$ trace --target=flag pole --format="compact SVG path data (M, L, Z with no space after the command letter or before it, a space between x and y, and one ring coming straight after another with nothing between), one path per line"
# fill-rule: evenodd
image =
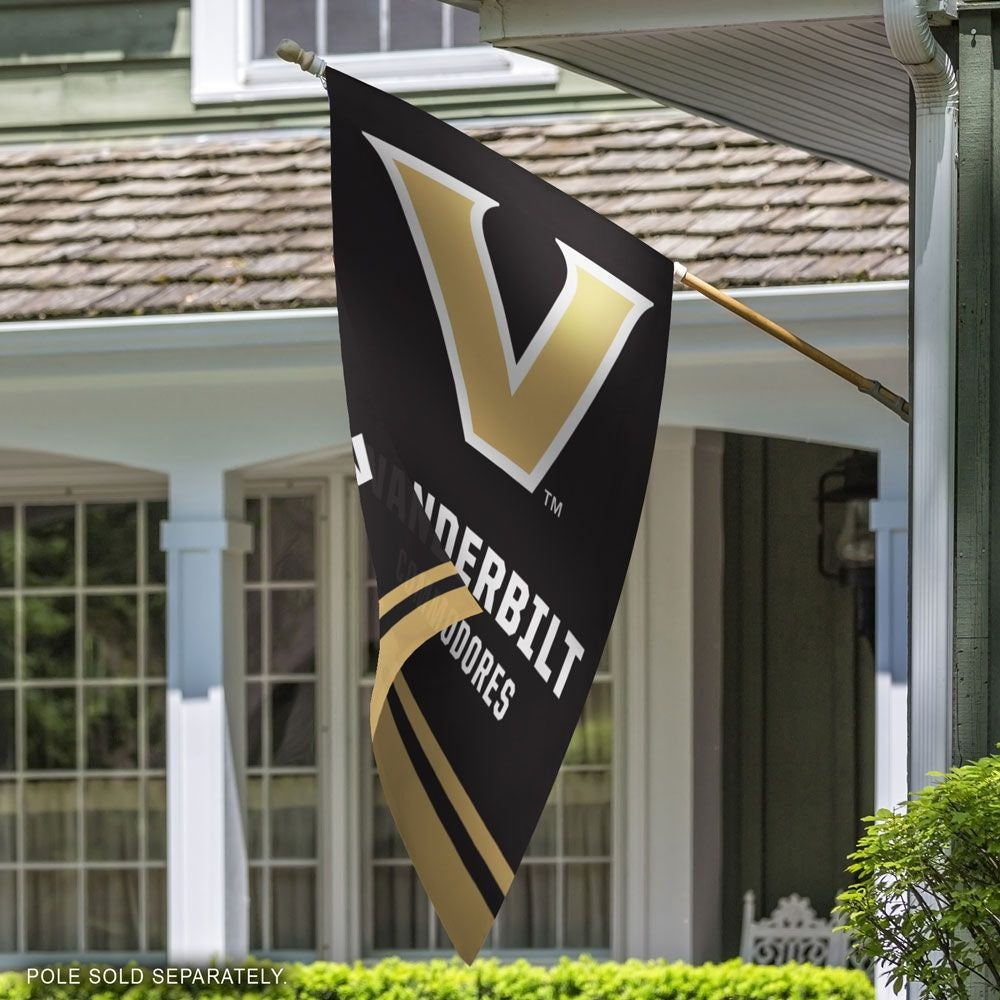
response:
M694 290L810 359L856 387L862 393L870 396L909 423L911 411L909 402L874 379L866 377L807 342L737 299L693 274L684 265L674 262L675 278L686 287Z
M742 302L693 274L682 264L674 263L675 278L685 286L696 291L850 383L898 415L906 422L910 422L910 404L903 398L885 387L876 380L866 377L800 338L795 334L757 312ZM314 52L305 50L300 44L290 39L283 39L277 47L276 54L282 59L296 65L325 83L326 62Z

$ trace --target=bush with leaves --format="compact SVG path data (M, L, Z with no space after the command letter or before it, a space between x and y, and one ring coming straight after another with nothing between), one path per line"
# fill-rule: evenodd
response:
M458 961L407 962L392 958L371 966L324 963L285 966L280 984L252 991L218 985L201 990L152 983L148 973L139 985L88 986L89 976L84 966L80 985L46 987L18 972L0 973L0 1000L192 1000L200 996L201 1000L530 1000L814 1000L874 1000L872 985L864 974L852 970L792 964L779 967L747 965L737 961L697 966L659 961L598 962L586 957L579 960L564 959L550 969L523 961L501 964L494 960L478 960L469 967ZM258 963L272 967L278 963Z
M924 789L894 811L882 810L872 817L849 867L857 883L840 896L838 909L860 952L884 963L890 971L890 982L897 993L906 981L923 984L925 995L936 1000L967 1000L987 986L1000 991L1000 756L992 756L935 776L941 781Z

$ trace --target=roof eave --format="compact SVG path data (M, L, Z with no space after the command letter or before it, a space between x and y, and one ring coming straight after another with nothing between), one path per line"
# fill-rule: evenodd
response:
M763 24L781 22L826 21L881 17L883 0L720 0L699 4L674 0L635 0L610 5L606 0L444 0L455 5L479 11L481 18L481 38L494 44L511 45L521 40L563 36L624 33Z
M882 22L882 0L717 0L699 5L677 0L631 0L613 5L602 0L480 0L480 38L495 45L519 51L593 77L631 92L770 139L902 181L909 176L909 82L890 50Z

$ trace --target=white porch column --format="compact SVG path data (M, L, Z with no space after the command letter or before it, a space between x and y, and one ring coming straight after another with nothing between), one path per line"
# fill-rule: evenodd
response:
M880 455L879 480L879 499L870 504L870 525L876 537L876 759L875 808L889 808L906 799L908 790L908 517L906 454L897 455L883 451Z
M876 538L876 632L875 809L891 808L907 798L908 790L908 647L909 641L908 600L908 454L883 448L879 456L879 498L870 505L870 526ZM893 1000L895 995L886 977L888 969L879 962L875 977L876 1000Z
M168 683L167 709L168 913L168 958L172 963L201 964L214 959L242 959L248 952L248 884L243 779L245 720L243 678L244 665L243 556L251 546L251 528L241 521L242 493L238 478L217 469L180 470L170 475L170 519L162 525L161 544L167 555Z
M619 722L624 744L624 776L620 833L622 842L621 935L615 946L616 957L662 957L696 962L720 958L722 829L721 733L722 623L722 436L716 433L675 428L659 428L644 512L626 585L623 702Z

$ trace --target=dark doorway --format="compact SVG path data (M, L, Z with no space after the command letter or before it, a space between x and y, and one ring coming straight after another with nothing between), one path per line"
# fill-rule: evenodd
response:
M870 637L872 633L874 568L859 570L840 560L853 541L868 534L859 519L867 505L843 503L842 476L824 475L848 459L850 469L874 469L867 455L827 446L762 437L726 435L724 460L725 604L723 724L724 858L724 953L738 954L742 895L749 888L756 892L758 913L771 911L780 897L796 892L810 898L819 915L828 915L837 891L847 885L846 864L861 829L860 818L871 813L874 799L874 660ZM823 556L818 543L820 513L817 497L821 490L838 498L826 504Z

